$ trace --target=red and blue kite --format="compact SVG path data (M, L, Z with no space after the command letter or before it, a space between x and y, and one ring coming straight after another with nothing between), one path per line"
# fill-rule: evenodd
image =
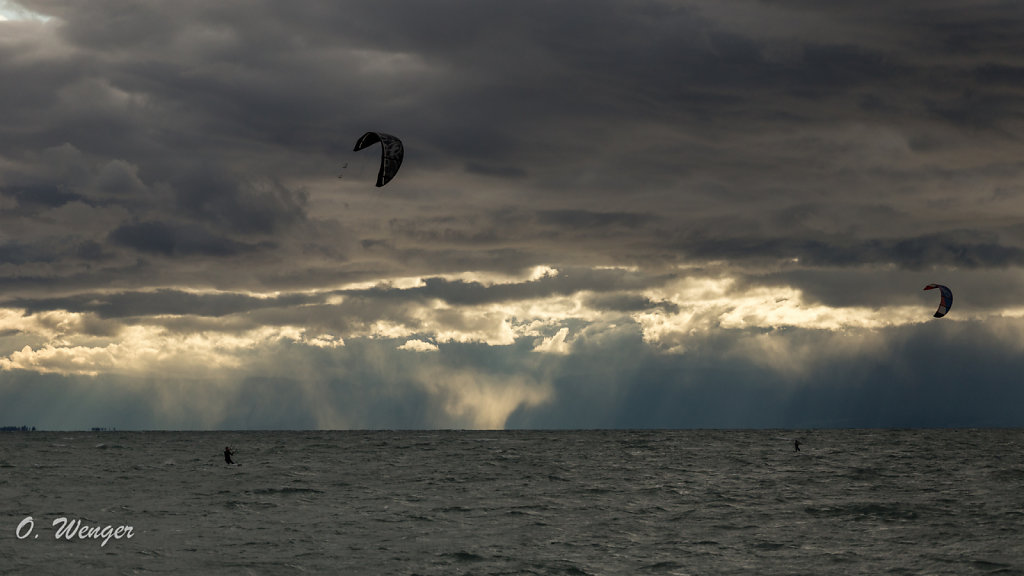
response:
M953 300L952 292L949 288L943 285L935 284L928 284L923 290L939 289L941 296L940 303L938 308L934 315L935 318L941 318L950 310Z

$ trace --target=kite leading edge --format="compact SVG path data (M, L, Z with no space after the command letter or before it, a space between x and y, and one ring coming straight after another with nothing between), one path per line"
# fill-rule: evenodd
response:
M402 162L404 155L404 149L402 143L397 137L381 132L366 132L355 144L354 151L359 151L380 142L382 149L382 159L376 183L376 187L381 187L388 183L396 174Z

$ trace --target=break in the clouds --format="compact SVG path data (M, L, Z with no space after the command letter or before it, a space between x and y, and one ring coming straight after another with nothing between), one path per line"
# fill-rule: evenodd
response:
M1024 145L1024 8L1001 2L858 3L669 1L505 2L73 2L0 2L0 336L0 423L60 428L503 428L1021 425L1024 312ZM370 129L400 136L406 159L394 181L376 189L379 150L352 151L356 139ZM920 289L936 281L954 289L954 307L944 319L932 319L938 297Z

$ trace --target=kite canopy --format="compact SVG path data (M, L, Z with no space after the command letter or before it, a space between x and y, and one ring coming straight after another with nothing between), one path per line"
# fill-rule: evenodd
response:
M953 300L952 292L949 288L943 285L935 284L928 284L923 290L939 289L941 296L940 303L938 308L934 315L935 318L941 318L950 310Z
M404 155L404 149L402 143L398 138L388 134L379 132L366 132L355 144L354 151L359 151L380 142L382 149L382 157L377 179L376 186L381 187L388 183L396 174L402 162Z

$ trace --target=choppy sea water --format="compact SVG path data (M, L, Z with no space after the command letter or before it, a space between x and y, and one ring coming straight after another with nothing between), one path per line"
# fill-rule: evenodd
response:
M438 575L558 574L573 575L664 574L1024 574L1024 430L828 430L824 431L182 432L37 432L0 434L0 574L281 574ZM132 527L132 537L92 538L99 530L57 535L61 517L95 528ZM232 446L238 467L224 464L223 446ZM802 440L801 452L794 452L793 438Z

